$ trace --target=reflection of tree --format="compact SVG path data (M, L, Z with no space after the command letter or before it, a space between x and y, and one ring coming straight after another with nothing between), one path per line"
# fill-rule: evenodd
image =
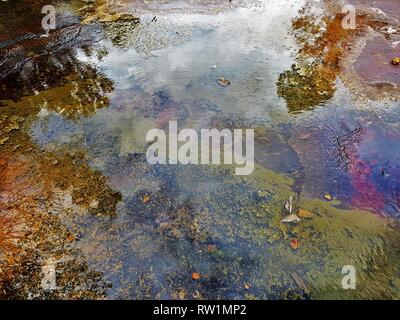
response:
M293 65L291 69L286 71L280 75L277 83L278 95L286 100L288 108L291 113L295 113L307 110L309 110L333 97L334 91L334 87L333 87L335 76L331 77L320 68L311 66L301 69Z
M28 38L35 33L42 33L44 32L41 25L41 21L45 14L40 13L44 5L53 5L58 1L54 0L9 0L7 1L0 1L0 41L8 40L19 36L23 38Z
M75 56L75 48L67 49L57 50L51 54L45 52L43 53L33 54L31 50L37 49L43 50L37 46L25 49L24 44L4 50L3 57L0 62L3 68L0 74L0 99L8 99L19 100L23 95L41 92L43 92L42 96L45 100L46 95L51 95L51 88L59 88L56 102L47 103L47 107L51 110L64 113L68 118L76 118L82 115L88 116L94 113L98 109L108 105L107 93L113 90L113 83L103 75L99 73L92 67L78 60Z
M112 42L114 46L122 48L128 47L132 45L131 41L132 39L131 35L139 23L139 18L136 17L128 13L121 13L117 12L122 6L119 1L105 0L87 0L83 2L80 0L76 0L75 5L78 9L79 14L83 17L82 24L88 24L97 21L103 26L105 34Z
M95 113L99 109L108 105L109 102L106 93L113 90L113 85L111 81L107 79L103 74L97 74L93 69L93 75L91 78L81 79L77 78L75 75L67 77L69 83L62 87L65 92L64 98L47 105L48 110L55 111L62 114L66 117L72 119L77 118L82 115L85 116L89 116ZM44 98L47 94L43 94Z
M44 38L37 34L26 32L18 38L5 42L4 47L0 52L0 100L10 99L17 100L24 96L43 92L43 105L52 110L63 113L67 118L76 118L82 115L88 116L92 114L98 109L108 105L108 100L106 94L113 90L113 83L90 65L80 60L76 57L78 49L84 52L88 57L101 59L105 54L103 49L91 46L102 38L101 28L97 25L81 25L76 17L67 16L65 18L61 12L57 19L57 24L60 28L50 32L49 36ZM64 88L57 91L57 102L53 99L52 103L45 101L47 93L55 88ZM36 6L31 7L29 2L26 10L38 11Z
M310 12L310 8L307 6L300 11L300 16L293 21L293 28L295 36L300 48L297 58L297 63L291 69L282 73L277 81L278 95L286 100L289 112L294 113L312 109L317 106L327 101L333 97L335 90L335 80L340 71L339 66L340 58L343 53L343 48L354 31L344 29L341 25L343 15L339 14L333 17L318 17Z

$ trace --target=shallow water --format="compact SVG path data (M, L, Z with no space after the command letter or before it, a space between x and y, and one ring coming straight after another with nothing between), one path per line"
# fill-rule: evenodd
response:
M60 285L51 293L33 284L21 292L15 289L17 283L27 281L13 275L4 286L10 296L76 298L90 292L105 298L162 299L239 298L398 298L396 274L399 265L398 244L400 238L395 224L400 212L400 181L399 104L396 99L360 100L338 75L335 79L332 96L302 110L292 110L283 96L278 94L279 76L298 62L299 45L292 33L292 22L304 5L304 1L268 1L267 6L250 2L241 7L215 6L193 7L173 2L159 8L127 6L125 12L140 12L140 24L86 24L76 33L76 14L70 7L62 7L60 18L74 36L70 42L65 30L44 46L31 45L37 56L23 65L21 73L3 74L2 104L7 116L24 113L23 133L6 141L2 153L4 178L1 199L4 218L22 205L55 215L68 234L68 243L56 248L38 246L37 265L44 265L47 257L55 256L57 261L82 258L89 269L101 273L93 282L106 283L105 288L89 289L86 279L76 268L65 270L84 283L71 288ZM171 120L178 120L178 128L255 128L255 171L250 177L238 177L226 166L149 165L146 161L146 132L153 128L167 129ZM293 227L278 223L285 215L284 203L294 196L296 208L311 210L316 216ZM361 271L360 289L352 292L341 290L341 267L352 263ZM14 174L13 162L31 165L23 173ZM231 85L222 88L216 81L221 77L231 79ZM306 281L307 290L298 285L294 273ZM50 194L47 198L37 200L36 182L42 194ZM36 173L41 183L22 178ZM300 249L293 249L289 243L299 238ZM368 271L382 266L380 277ZM21 187L15 196L8 185ZM194 271L201 275L198 281L191 279ZM324 201L325 194L331 195L333 202ZM13 263L4 263L4 267L13 269ZM42 58L51 47L53 54ZM399 71L390 74L397 80ZM40 276L40 269L31 272Z

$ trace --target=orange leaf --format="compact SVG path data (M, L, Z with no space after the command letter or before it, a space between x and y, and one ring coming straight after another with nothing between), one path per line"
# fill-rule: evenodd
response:
M199 280L200 278L200 274L196 272L193 272L192 275L192 279L195 280Z
M142 200L143 202L144 203L148 203L146 202L150 201L150 196L146 195L144 195Z
M290 243L291 247L295 250L297 250L299 247L299 243L297 239L292 239Z

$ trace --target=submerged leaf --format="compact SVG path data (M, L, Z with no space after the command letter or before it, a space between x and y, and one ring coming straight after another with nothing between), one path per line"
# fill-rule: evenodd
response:
M217 82L220 85L224 87L225 87L231 84L231 81L228 79L222 77L218 79Z
M196 272L193 272L192 275L192 279L195 280L199 280L200 278L200 274Z
M146 202L150 201L150 196L146 195L144 195L142 200L143 202L144 203L148 203Z
M290 243L291 247L295 250L297 250L299 247L299 243L297 239L292 239Z
M400 65L400 57L397 57L393 59L392 62L393 65Z
M286 223L290 223L299 222L301 220L298 216L294 214L291 214L287 216L281 220L281 222Z
M329 194L325 194L324 197L326 200L331 201L332 200L332 196Z
M300 209L299 210L297 216L302 219L310 219L314 217L314 214L306 210Z

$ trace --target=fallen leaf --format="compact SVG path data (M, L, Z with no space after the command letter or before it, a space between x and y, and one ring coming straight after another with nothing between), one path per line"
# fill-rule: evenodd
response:
M293 199L291 195L289 198L289 201L285 203L285 208L289 213L290 214L292 213L293 203Z
M309 291L308 288L300 276L295 273L291 273L291 275L293 279L300 289L301 289L306 293L310 292Z
M222 77L218 79L217 82L220 85L224 87L225 87L231 84L231 81L228 79L226 79Z
M216 245L210 244L208 244L207 247L207 251L211 253L217 251L217 249Z
M300 209L299 210L297 216L302 219L310 219L314 217L314 214L306 210Z
M309 133L305 134L304 134L298 138L300 139L298 140L306 140L310 138L311 134Z
M299 222L301 220L298 216L294 214L291 214L287 216L280 221L284 223L288 223Z
M199 280L200 278L200 274L196 272L193 272L192 275L192 279L195 280Z
M249 290L251 286L249 283L244 283L244 288L247 290Z
M146 202L150 201L150 196L146 195L144 195L142 201L143 199L143 203L148 203Z
M332 200L332 196L329 194L325 194L324 197L326 200L331 201Z
M184 236L180 230L174 227L172 227L171 230L171 234L174 238L179 239L183 238Z
M185 289L183 288L179 290L177 294L179 299L182 300L184 300L186 297L187 293Z
M299 243L297 239L292 239L290 243L291 247L295 250L297 250L299 247Z
M193 298L197 299L201 299L202 295L201 294L198 290L195 290L195 294L193 294Z
M400 57L397 57L393 59L392 62L393 65L400 65Z

